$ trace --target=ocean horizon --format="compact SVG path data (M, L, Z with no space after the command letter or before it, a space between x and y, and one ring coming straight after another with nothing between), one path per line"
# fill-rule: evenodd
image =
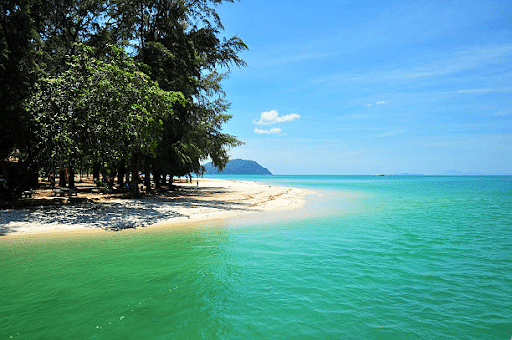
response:
M0 339L286 339L512 339L512 251L512 176L495 175L455 176L396 175L380 177L371 176L309 175L287 176L209 175L204 177L260 182L275 185L310 189L314 191L303 208L199 223L195 226L154 230L138 233L123 232L86 237L46 237L0 240Z

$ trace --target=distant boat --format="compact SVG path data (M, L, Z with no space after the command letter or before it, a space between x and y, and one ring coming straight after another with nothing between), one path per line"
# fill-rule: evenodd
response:
M376 174L373 176L378 177L383 177L386 175L382 174Z

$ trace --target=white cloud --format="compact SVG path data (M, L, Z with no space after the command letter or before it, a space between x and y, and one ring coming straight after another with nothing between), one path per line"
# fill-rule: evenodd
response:
M501 92L510 92L512 89L512 88L508 87L503 87L501 88L483 88L469 89L457 90L456 93L461 94L465 94L482 93Z
M277 134L281 132L281 129L279 128L275 128L275 127L268 130L266 130L255 128L255 133L262 134Z
M393 102L390 100L385 100L383 101L378 101L374 103L376 104L370 103L366 104L365 107L372 107L374 105L378 105L376 106L383 105Z
M415 59L416 63L405 67L400 66L393 69L384 71L378 70L371 70L367 73L347 72L342 72L331 74L326 77L322 77L311 83L314 86L329 84L331 86L341 84L349 84L353 87L356 82L365 84L376 83L403 82L449 75L470 70L478 70L486 66L501 65L504 59L511 55L512 51L512 44L501 44L503 45L481 47L465 50L453 51L432 56L427 59Z
M287 115L283 116L279 116L279 114L276 110L272 110L268 112L262 112L259 121L254 121L254 124L259 125L272 125L277 123L288 122L295 120L300 118L300 115L294 113Z
M374 117L372 116L374 115L362 114L355 114L351 115L346 115L335 118L338 120L362 120L370 118Z
M512 110L506 110L497 112L495 112L488 115L493 116L499 117L508 116L512 115Z
M495 89L485 89L481 88L483 89L471 89L461 90L455 91L460 94L467 93L471 94L474 93L482 93L495 92Z
M382 105L387 104L391 102L391 100L386 100L388 101L378 101L377 100L376 105Z
M373 137L378 137L380 138L385 137L389 137L401 135L405 133L405 131L403 130L395 130L391 131L385 132L384 133L376 135L373 135Z

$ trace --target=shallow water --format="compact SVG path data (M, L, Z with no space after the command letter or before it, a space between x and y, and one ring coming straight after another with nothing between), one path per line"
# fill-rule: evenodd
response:
M3 238L0 245L0 339L104 339L249 338L272 339L295 338L396 339L511 339L512 332L512 177L425 177L293 176L241 177L245 180L259 179L270 183L315 189L323 196L312 196L304 209L276 214L208 223L187 228L136 232L107 233L96 236L25 239L21 241Z

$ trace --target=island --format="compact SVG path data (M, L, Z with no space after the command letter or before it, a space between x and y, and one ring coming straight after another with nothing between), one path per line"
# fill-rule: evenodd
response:
M272 175L272 173L267 169L263 167L256 162L251 160L235 159L228 162L225 168L221 171L214 167L211 162L204 165L205 170L205 174L218 174L241 175Z

